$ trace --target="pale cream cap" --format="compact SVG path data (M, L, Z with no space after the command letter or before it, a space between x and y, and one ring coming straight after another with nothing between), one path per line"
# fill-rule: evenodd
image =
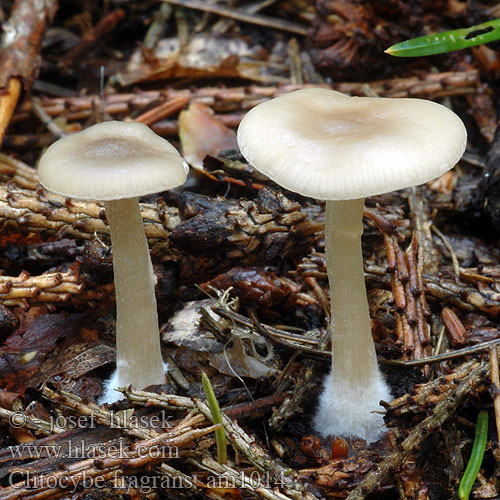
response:
M118 199L136 197L162 191L181 185L185 182L188 171L187 165L174 147L166 140L157 135L146 125L136 122L111 121L98 124L59 140L49 147L39 161L38 173L41 184L50 191L73 198L101 200L106 201Z
M404 98L386 98L352 97L327 89L311 88L292 92L260 104L247 113L239 127L237 136L242 155L257 169L285 188L306 196L328 200L343 200L361 198L425 183L443 174L456 164L465 150L467 136L465 126L458 116L444 106L427 100Z

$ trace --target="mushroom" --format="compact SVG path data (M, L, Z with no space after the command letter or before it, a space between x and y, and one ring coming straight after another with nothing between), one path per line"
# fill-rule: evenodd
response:
M314 423L316 431L321 435L357 436L371 442L379 438L383 430L383 417L377 411L380 400L391 400L390 392L378 368L372 336L364 278L361 243L363 210L365 197L422 184L443 174L458 162L466 146L466 130L461 120L446 107L427 100L352 97L327 89L311 88L291 92L256 106L242 119L237 136L242 154L254 167L285 188L305 196L326 200L325 241L327 267L331 298L332 368L325 381Z
M152 266L138 201L138 197L179 186L185 182L188 168L176 149L167 141L157 135L142 123L110 121L95 125L85 130L63 138L53 144L48 148L39 161L38 172L41 184L50 191L68 197L103 201L111 235L117 313L116 330L117 369L104 392L102 402L111 402L119 399L119 394L112 389L116 386L127 386L131 384L140 389L150 385L165 383L165 368L161 353L157 311L154 288L156 281Z

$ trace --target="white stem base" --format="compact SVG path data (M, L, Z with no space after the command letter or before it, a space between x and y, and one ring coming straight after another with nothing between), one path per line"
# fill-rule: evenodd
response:
M127 387L126 381L119 379L119 374L118 370L115 370L110 378L106 382L105 380L103 391L98 401L98 404L111 404L125 398L121 392L116 391L115 388L120 387ZM163 366L165 375L168 370L168 363L164 361Z
M392 400L390 392L382 377L378 376L367 385L354 388L349 384L342 384L337 378L337 384L332 370L325 380L322 393L320 397L318 410L314 420L314 429L323 437L331 436L356 437L364 439L369 443L378 440L386 430L382 414L372 412L384 410L379 404L380 400L388 401Z

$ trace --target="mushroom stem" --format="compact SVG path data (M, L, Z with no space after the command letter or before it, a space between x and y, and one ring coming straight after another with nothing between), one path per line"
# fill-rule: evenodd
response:
M114 378L118 386L133 385L139 389L155 384L165 384L165 374L161 352L156 301L154 289L156 279L154 274L137 197L110 201L104 203L111 234L117 314L116 333L117 371Z
M325 237L326 256L331 298L332 369L325 381L315 421L316 430L324 436L333 435L356 436L363 438L370 442L376 440L383 431L383 419L381 414L371 413L380 409L379 400L391 400L391 395L379 371L371 331L371 326L365 285L361 242L364 199L342 201L326 201Z
M364 199L342 201L326 201L325 235L326 261L330 288L332 327L332 361L337 376L347 380L352 380L354 385L366 385L378 370L375 351L372 338L370 318L365 284L361 240L363 229L362 222ZM362 364L356 361L362 359Z

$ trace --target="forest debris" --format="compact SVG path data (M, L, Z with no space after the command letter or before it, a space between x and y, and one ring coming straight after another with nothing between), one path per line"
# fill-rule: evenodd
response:
M2 342L7 334L13 330L15 330L19 325L19 320L16 315L7 308L2 304L0 302L0 342Z
M491 317L496 318L500 312L500 302L494 297L496 282L489 287L479 286L475 287L461 281L457 282L448 278L447 272L442 272L438 276L423 274L422 279L427 299L436 299L444 304L455 307L466 312L471 312L478 308L485 314ZM326 272L324 254L317 252L304 258L297 267L297 272L304 278L312 276L318 279L326 279ZM364 262L365 272L365 278L368 283L377 283L385 288L390 286L390 276L387 272L386 266L381 266L366 258ZM461 269L461 275L468 271L465 269Z
M14 182L17 186L35 191L38 181L38 177L35 169L12 157L2 153L0 153L0 177L4 182L9 181Z
M454 347L458 347L462 346L465 342L466 338L466 331L464 326L454 311L448 307L444 307L441 312L441 316L443 323L447 330L451 338L451 342Z
M21 81L17 78L11 78L8 83L8 87L0 96L0 146L3 141L5 135L5 131L7 128L14 113L21 91Z
M118 389L133 404L149 407L154 406L171 410L188 409L196 407L191 398L170 394L163 393L159 394L138 390L132 387ZM247 402L231 406L227 406L223 408L225 415L232 419L260 419L265 411L282 402L284 399L284 394L276 394Z
M146 233L151 243L168 240L175 248L166 249L174 260L179 260L182 253L181 279L184 284L205 281L234 266L235 262L251 265L271 263L278 258L289 258L305 251L314 239L321 225L309 220L299 204L291 201L282 194L263 189L259 193L256 201L215 199L191 193L184 193L180 217L176 208L166 206L159 198L155 204L140 204ZM41 191L36 193L7 185L0 187L0 224L18 229L42 232L54 235L68 234L85 239L91 238L96 234L109 234L108 226L103 222L104 212L101 203L73 200ZM214 247L221 251L216 253L210 252Z
M96 423L112 428L118 428L125 434L142 439L149 439L157 436L160 433L137 424L135 419L129 419L128 413L120 413L112 412L94 403L84 403L80 398L73 394L66 391L60 391L56 392L45 385L42 389L43 396L54 404L63 408L71 410L76 413L93 419Z
M108 34L115 28L117 24L125 18L125 11L120 8L108 12L104 17L102 17L96 25L96 26L88 30L81 39L62 60L59 65L59 68L63 71L67 71L82 64L86 57L88 52Z
M285 277L280 277L276 273L253 267L249 268L237 266L205 283L201 284L201 288L208 291L212 287L221 290L231 288L231 295L238 297L241 304L246 306L255 307L259 315L268 318L277 316L276 308L285 311L292 311L297 307L319 306L315 298L303 292L301 285Z
M318 468L308 469L301 469L300 476L304 478L315 479L316 484L324 488L336 498L339 497L343 498L345 494L359 484L366 475L377 467L377 462L380 458L379 455L373 452L364 452L352 457L331 460L328 464Z
M311 87L311 84L301 85L263 86L253 85L242 87L221 88L217 87L206 87L191 90L183 89L151 90L107 95L102 103L103 112L118 119L134 116L138 110L155 103L181 97L189 99L189 102L200 102L210 107L216 114L218 120L228 113L242 113L264 101L298 89ZM479 80L479 74L476 69L458 72L424 73L411 77L380 80L370 82L371 89L382 97L415 97L433 100L448 96L474 94ZM68 122L88 119L94 111L94 102L100 102L100 97L95 95L43 98L39 101L49 116L65 118ZM314 84L314 87L330 88L346 94L365 96L365 82L342 82L329 84ZM18 121L29 118L32 106L30 102L26 100L12 119ZM161 125L170 135L176 135L178 130L177 122ZM160 128L153 128L160 132ZM233 126L239 124L239 120Z
M235 338L231 347L225 347L222 354L217 354L209 353L208 357L210 365L216 368L221 373L228 375L255 379L271 377L279 373L279 363L277 363L271 346L266 346L268 350L268 355L262 358L257 355L257 350L253 344L264 344L263 339L256 337L251 340L251 355L247 350L242 338Z
M178 346L185 346L198 352L207 352L220 353L223 349L223 345L220 341L216 339L212 333L201 327L200 322L202 315L202 309L208 308L219 303L214 299L206 299L204 300L192 301L185 303L182 309L178 310L160 330L160 334L164 342L170 342Z
M166 101L159 105L154 107L135 118L135 121L143 123L149 126L180 111L187 105L189 101L187 97L179 96Z
M166 3L162 3L158 9L155 12L153 16L153 20L149 27L142 44L142 52L145 60L150 61L154 59L154 51L158 42L167 30L167 24L173 11L172 6Z
M210 491L211 486L216 492L218 489L239 488L249 491L261 498L268 500L290 500L297 497L289 496L280 492L274 483L281 483L282 479L271 479L271 481L266 480L264 476L256 480L256 470L252 471L248 474L243 471L234 468L227 464L220 464L207 454L198 454L195 456L189 457L186 461L201 469L213 474L210 479L217 478L217 481L210 481L204 486ZM307 499L312 497L303 497Z
M17 277L12 277L0 276L0 301L5 305L11 306L16 305L24 305L26 300L32 300L39 303L48 302L66 302L70 300L71 295L77 295L81 293L85 286L84 280L80 275L78 265L70 268L65 272L48 272L38 276L31 277L28 273L24 271Z
M500 199L499 195L500 165L500 127L497 127L486 157L486 165L479 184L479 192L480 202L483 210L491 222L497 229L500 228Z
M45 473L39 477L35 474L31 475L31 479L13 484L0 490L2 497L6 500L13 500L21 497L30 500L39 499L42 493L44 498L58 498L69 490L89 483L96 487L103 486L105 481L113 479L118 479L122 476L129 475L149 465L173 458L177 458L177 454L173 455L170 452L191 446L194 440L214 432L220 425L196 429L191 427L192 419L188 416L185 421L180 422L177 426L169 431L151 438L136 442L124 449L122 454L111 453L105 458L89 458L69 464L61 470L49 473ZM23 474L23 469L19 467L19 472ZM157 453L161 449L165 453Z
M267 28L285 31L305 36L308 28L292 22L257 14L250 14L238 9L231 8L220 5L205 2L197 0L161 0L168 3L215 14L242 22L263 26Z
M418 264L419 258L418 251L419 247L415 235L407 250L403 253L394 234L383 233L386 246L388 261L388 270L391 274L391 284L396 308L394 312L397 328L398 345L402 347L403 354L402 359L406 360L410 355L412 359L419 359L429 354L429 340L428 327L424 317L429 315L425 298L424 285L419 277Z
M236 421L232 421L222 412L223 424L229 443L238 450L252 463L261 471L268 471L274 481L280 481L282 490L284 490L285 494L296 500L314 500L317 498L307 490L307 485L300 481L298 474L290 469L286 469L278 462L272 459L264 449L257 442L255 438L249 435L240 427ZM196 406L207 419L211 419L210 411L207 405L199 399L194 400Z
M58 426L53 422L45 421L29 415L18 410L14 411L8 410L4 408L0 408L0 419L9 424L19 428L24 427L47 435L51 435L55 433L63 433L66 429Z
M423 193L423 188L420 186L410 188L408 201L410 209L411 216L414 221L415 230L418 236L419 254L421 257L420 274L437 274L439 267L439 254L434 246L431 230L432 223L428 201Z
M307 40L310 54L316 67L326 72L335 79L343 78L350 79L382 71L389 65L383 50L396 41L414 37L421 29L422 12L419 4L392 1L389 8L383 1L375 0L371 2L353 2L349 0L319 0L316 4L316 16Z
M388 419L388 425L392 424L394 418L408 413L415 414L421 413L425 414L438 403L448 396L448 394L458 386L470 372L474 370L479 366L476 361L472 360L464 363L451 372L431 380L424 384L417 386L412 394L406 394L389 402L383 402L382 404L387 411Z
M43 36L47 27L52 20L57 10L57 0L16 0L13 5L9 19L3 26L3 33L1 41L0 62L0 87L4 92L0 99L0 143L4 136L5 130L9 123L21 91L21 83L28 91L38 70L39 60L39 54Z
M477 91L473 94L466 96L469 105L468 109L474 118L481 133L486 141L489 143L493 142L494 135L498 122L498 118L493 104L494 102L494 95L490 87L483 83L478 86Z
M410 434L403 441L389 456L377 464L377 468L368 474L355 489L350 492L346 500L362 500L380 484L387 475L399 467L414 450L418 448L424 439L443 424L446 420L452 416L464 398L480 384L482 383L489 373L489 363L480 362L470 370L463 380L453 389L447 392L447 396L434 407L431 414L411 430Z
M179 136L181 141L182 155L189 164L195 168L201 170L203 163L203 159L208 155L217 156L222 150L237 150L236 134L232 130L225 126L215 118L212 110L207 106L201 103L193 102L186 111L182 111L179 116Z
M267 62L268 53L259 45L250 46L244 39L225 35L215 36L199 33L189 37L184 45L179 37L168 38L158 41L153 59L144 61L141 50L137 49L129 61L125 72L117 74L115 79L122 86L129 86L136 83L178 78L239 78L252 80L266 84L288 83L288 79L272 72L273 66Z
M499 443L499 449L500 447L500 382L499 367L498 350L498 346L495 346L490 349L490 370L491 384L490 391L494 404L495 421L496 425L497 435L497 443Z
M269 422L269 427L277 431L281 431L288 420L294 416L301 413L301 404L303 400L310 392L317 383L318 373L315 363L305 359L304 365L299 372L292 376L293 382L292 393L288 394L283 402L278 408L274 410Z
M286 259L306 251L313 241L320 228L320 224L308 219L307 214L301 210L301 206L285 197L282 193L263 188L258 192L257 201L237 200L228 200L220 197L215 199L184 192L181 201L180 212L183 222L172 231L169 238L170 243L186 255L181 262L181 281L185 284L200 282L212 278L216 269L218 274L232 268L236 263L248 266L274 262L277 258Z
M483 351L483 350L487 350L500 343L500 338L497 337L491 340L474 345L470 347L466 347L459 349L452 350L442 353L421 358L416 360L404 361L392 359L385 359L378 361L382 364L392 366L414 367L419 366L424 366L424 365L457 359ZM499 333L497 329L496 333Z
M15 392L9 391L2 389L0 392L0 407L8 410L17 411L21 410L23 406L22 403L22 394Z
M93 237L95 233L102 234L110 234L107 224L103 221L104 211L102 204L97 202L73 200L57 195L48 193L42 189L34 191L19 188L9 185L0 185L0 224L4 227L10 227L56 235L69 234L80 238L89 239ZM141 204L141 213L143 217L147 237L154 239L160 238L167 239L171 229L181 222L176 209L158 204Z

